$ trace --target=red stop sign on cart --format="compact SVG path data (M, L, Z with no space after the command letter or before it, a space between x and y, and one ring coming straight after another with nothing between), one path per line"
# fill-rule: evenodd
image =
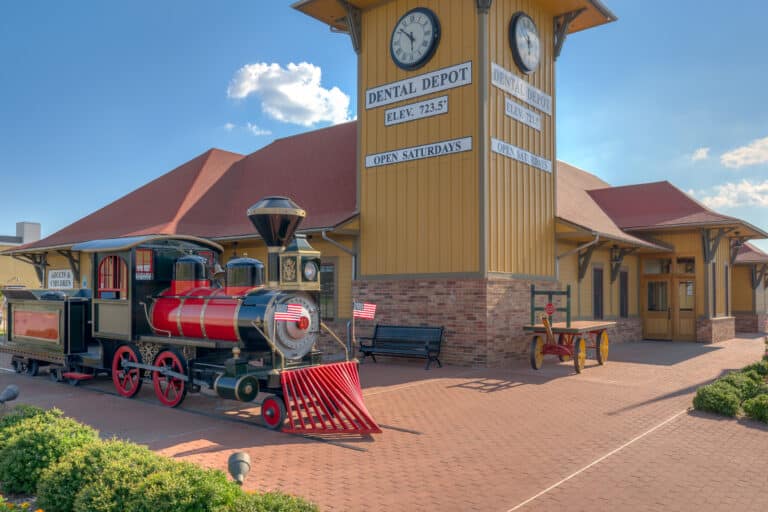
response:
M548 316L552 316L555 312L555 306L551 303L547 303L545 307L545 312Z

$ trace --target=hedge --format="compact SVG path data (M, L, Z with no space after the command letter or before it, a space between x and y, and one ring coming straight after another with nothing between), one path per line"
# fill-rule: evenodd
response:
M221 471L204 469L189 463L176 461L162 457L141 446L118 440L100 441L95 430L66 417L57 409L47 410L26 406L17 406L0 418L0 483L7 492L31 494L37 493L36 507L49 512L317 512L316 506L302 499L277 492L259 493L245 493ZM3 505L0 497L0 512Z
M756 420L768 423L768 394L762 394L744 402L743 407L746 414L750 417Z
M98 433L94 429L68 418L62 417L60 411L55 411L51 414L43 413L24 418L3 429L0 453L0 481L5 492L31 494L35 492L40 475L48 466L56 463L61 457L75 449L98 440Z
M711 384L699 388L693 400L694 409L711 412L733 417L739 412L741 400L738 389L723 380L719 380Z

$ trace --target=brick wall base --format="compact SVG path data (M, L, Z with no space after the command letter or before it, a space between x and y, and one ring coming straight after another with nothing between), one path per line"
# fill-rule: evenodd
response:
M750 313L735 313L735 331L738 333L754 333L759 331L758 326L758 315Z
M715 343L731 339L735 337L736 327L736 320L733 316L708 319L704 318L697 319L696 325L697 337L697 341L705 343Z
M523 332L522 327L530 322L530 284L542 289L557 289L555 282L498 278L478 279L467 279L357 280L353 282L353 296L357 300L377 303L376 322L364 321L357 322L357 334L365 336L372 332L374 323L406 325L432 325L445 327L443 343L440 358L442 362L465 366L496 367L508 365L512 360L527 357L531 338Z
M608 332L610 343L618 343L636 341L642 340L642 319L639 317L632 317L628 318L621 318L616 321L616 326L608 330Z
M768 314L757 314L757 332L768 333Z

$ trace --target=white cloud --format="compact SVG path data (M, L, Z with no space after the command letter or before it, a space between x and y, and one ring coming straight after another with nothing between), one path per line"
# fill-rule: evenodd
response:
M709 153L710 149L709 147L703 147L695 150L689 158L694 162L705 160L709 157Z
M224 125L224 129L229 132L231 132L236 126L236 125L230 122L228 122Z
M759 164L768 162L768 137L755 140L745 146L740 147L725 153L721 157L721 164L727 167L737 169L746 166Z
M258 126L249 122L248 122L246 126L246 129L256 136L262 136L271 135L272 133L271 131L264 129L259 128Z
M768 207L768 180L761 182L754 183L747 180L742 180L741 182L733 183L727 183L716 186L709 192L700 192L696 194L705 205L713 209L746 206ZM693 191L688 192L692 194Z
M261 99L262 110L271 117L279 121L306 126L310 126L316 123L326 121L336 124L349 120L349 110L350 98L337 87L326 89L321 86L321 68L305 61L298 64L289 63L285 69L278 64L257 63L245 65L234 74L227 91L228 97L236 99L243 99L253 94Z

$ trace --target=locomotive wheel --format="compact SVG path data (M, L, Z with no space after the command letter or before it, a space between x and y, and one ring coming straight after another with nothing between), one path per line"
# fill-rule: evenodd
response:
M558 342L557 342L559 346L563 346L566 345L566 335L561 333L558 337ZM571 360L571 356L569 355L564 355L560 354L562 355L558 355L560 361L563 362L567 362Z
M609 339L607 331L603 330L598 337L597 342L597 360L600 365L604 365L608 360L609 348Z
M531 341L530 350L530 361L531 367L535 370L539 370L543 365L543 361L544 353L543 355L544 342L543 337L539 335L535 335Z
M49 376L52 381L59 383L63 382L64 378L63 380L62 372L61 368L51 368L49 371Z
M574 356L573 358L575 371L580 374L585 365L586 359L586 341L583 337L579 337L576 341L575 339L573 346Z
M282 426L286 418L286 408L283 399L278 396L271 395L262 402L261 409L261 413L265 424L269 429L276 430Z
M182 403L187 393L187 382L175 376L165 375L158 371L153 371L152 375L155 393L159 401L164 405L171 407L176 407ZM187 364L183 355L174 348L170 348L159 353L154 362L154 366L167 368L174 372L187 375Z
M132 344L123 344L115 352L112 363L112 380L117 392L122 396L128 398L134 397L139 391L142 385L141 370L138 368L123 368L122 363L125 361L142 364L143 362L142 357L140 352L136 346Z
M38 360L29 360L29 362L25 365L24 369L24 373L29 376L33 377L38 375L39 365Z
M22 362L18 360L13 360L12 363L12 367L15 373L19 374L23 373L24 369Z

